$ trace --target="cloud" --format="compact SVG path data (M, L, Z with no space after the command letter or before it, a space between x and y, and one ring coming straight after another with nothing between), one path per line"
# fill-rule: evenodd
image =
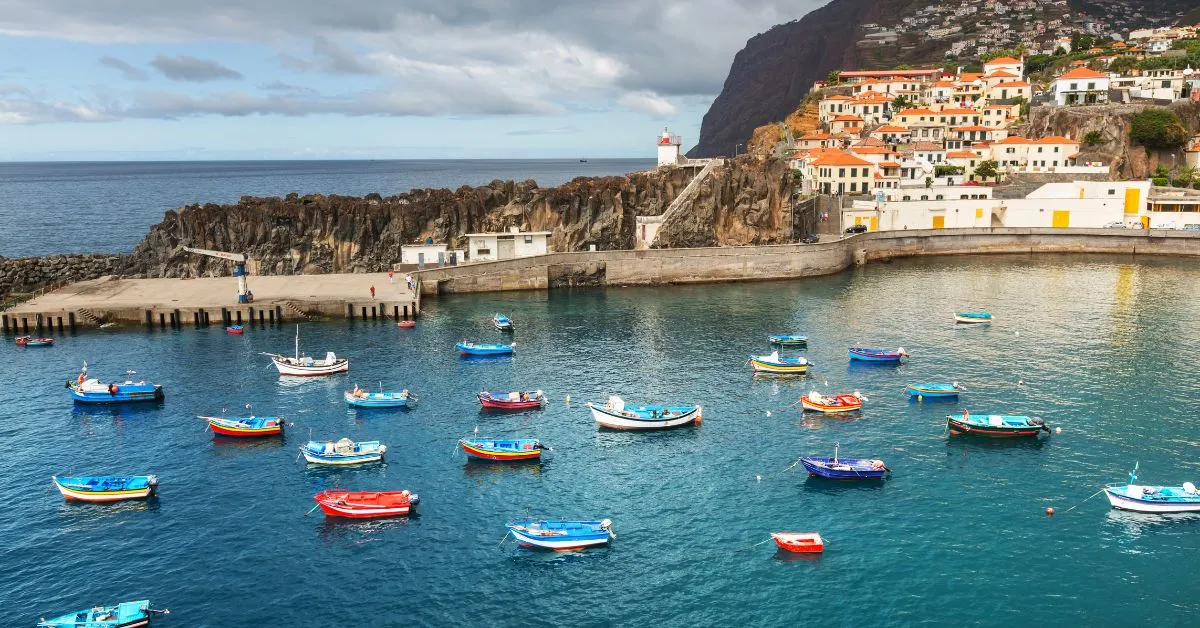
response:
M151 62L152 66L170 80L181 81L202 82L229 79L237 80L243 78L241 74L216 62L186 55L170 56L157 54Z
M0 124L37 124L61 122L99 122L110 121L115 119L102 109L86 102L72 103L57 102L27 88L11 85L0 85Z
M505 135L514 136L526 136L549 135L573 134L582 132L579 128L572 126L565 126L567 127L525 129L508 131Z
M678 113L678 108L666 99L650 91L638 91L623 94L617 101L620 106L649 114L655 117L664 117Z
M146 80L150 77L147 72L141 69L137 68L122 60L108 55L104 55L99 60L99 64L106 67L119 71L125 79L129 80L142 81Z
M281 54L280 59L284 66L293 69L304 71L318 71L333 74L355 74L368 75L377 73L377 69L372 67L370 63L363 60L353 51L338 45L322 36L313 37L312 58L306 59L287 54Z

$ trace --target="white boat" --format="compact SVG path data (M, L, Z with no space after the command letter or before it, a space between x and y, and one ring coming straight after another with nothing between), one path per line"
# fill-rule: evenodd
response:
M1109 486L1104 489L1106 496L1113 507L1118 509L1144 513L1169 513L1200 512L1200 491L1189 481L1177 487L1135 485Z
M605 406L589 403L588 405L596 422L600 427L618 430L653 430L674 428L701 422L703 409L699 406L669 406L661 405L639 406L626 406L620 397L610 396Z
M305 445L299 448L307 462L314 464L335 465L351 465L383 461L388 448L378 441L367 441L355 442L347 437L335 442L329 441L322 442L316 441L310 441Z
M278 354L263 353L271 358L280 375L291 376L320 376L346 372L349 370L348 359L337 357L334 352L327 352L325 359L318 359L307 356L301 356L298 347L299 326L297 326L294 357L289 357Z

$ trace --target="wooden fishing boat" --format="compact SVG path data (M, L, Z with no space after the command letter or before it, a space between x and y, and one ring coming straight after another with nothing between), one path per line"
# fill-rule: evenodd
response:
M108 606L99 606L66 614L50 619L40 618L36 628L137 628L149 625L153 616L170 614L168 609L153 609L149 600L122 602Z
M162 386L155 384L148 384L143 381L135 382L128 380L120 384L99 382L96 378L87 378L87 367L85 363L80 373L74 381L67 380L66 385L74 402L84 404L112 404L162 401L164 397Z
M478 398L483 408L499 410L517 410L534 409L544 407L547 400L542 390L535 391L511 391L507 392L499 391L483 391L478 394Z
M601 521L571 521L521 520L510 522L506 526L519 545L523 547L561 551L570 551L608 544L615 536L611 528L612 522L609 518Z
M961 393L967 389L956 382L951 383L935 383L913 384L908 385L905 389L908 395L916 397L935 399L942 398L958 398Z
M807 533L791 532L779 532L770 534L779 548L790 552L803 553L818 553L823 552L824 545L822 537L816 532Z
M969 435L994 438L1035 437L1042 432L1050 433L1050 429L1042 419L1025 416L991 415L971 415L966 410L959 416L946 416L950 435Z
M594 419L600 427L617 430L632 430L637 431L667 429L700 423L702 419L702 408L698 406L670 406L660 405L626 406L620 397L611 395L604 406L588 403Z
M761 356L749 356L748 360L755 372L777 374L789 374L801 375L806 374L808 370L813 364L803 357L781 357L776 350L769 355Z
M800 457L800 462L811 476L840 480L860 480L881 479L891 471L882 460L874 459L839 458L838 451L839 445L835 445L834 457Z
M48 347L53 345L55 339L47 337L42 337L20 336L15 339L15 345L33 348L40 347Z
M244 327L240 325L232 325L225 328L226 334L235 335L244 335Z
M335 489L318 492L313 498L327 517L370 518L410 515L419 503L419 496L407 490L372 492Z
M909 355L902 346L895 350L874 348L852 347L848 351L851 360L874 363L900 363L903 358Z
M808 337L803 335L773 335L769 337L769 343L784 346L806 346L808 341Z
M297 326L295 341L295 352L293 357L284 356L280 354L262 353L272 358L273 363L281 376L324 376L348 371L348 359L337 357L334 352L327 352L325 359L316 359L300 354L298 344L299 326Z
M477 343L469 342L465 341L456 344L456 348L462 357L491 357L512 355L516 343L505 344L501 343Z
M459 440L459 444L465 453L475 459L491 461L531 461L540 459L541 454L544 447L538 439L519 439L501 440L485 438L465 438Z
M1145 513L1167 513L1200 512L1200 493L1192 482L1186 482L1179 486L1147 486L1135 484L1105 487L1104 491L1112 507L1123 510Z
M356 385L354 389L344 392L344 400L349 406L368 408L392 408L407 407L410 401L415 401L415 397L407 389L397 392L371 392Z
M413 328L416 326L416 322L411 320L405 320L398 323L397 322L397 326L401 328Z
M496 312L493 318L493 323L496 328L501 331L514 331L514 326L512 320L508 317Z
M857 391L850 394L840 394L829 396L823 396L815 390L800 397L802 409L830 414L851 412L861 409L866 398Z
M137 476L52 476L53 483L66 500L92 502L112 502L147 498L154 493L158 485L157 477L153 475Z
M955 322L961 324L980 324L993 322L994 319L992 314L984 312L963 312L954 314Z
M284 433L285 421L280 417L237 417L225 418L201 416L197 418L204 419L214 434L237 437L261 437L279 435Z
M382 444L378 441L365 441L355 442L348 438L344 438L335 442L331 441L311 441L300 447L300 451L308 463L327 465L352 465L377 462L382 462L387 451L387 446Z

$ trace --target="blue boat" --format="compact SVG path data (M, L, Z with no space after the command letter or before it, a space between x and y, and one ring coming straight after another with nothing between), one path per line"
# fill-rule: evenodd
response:
M349 406L369 408L394 408L407 407L410 401L416 401L416 397L406 389L398 392L371 392L356 385L352 390L344 391L344 400Z
M515 343L506 344L500 343L477 343L469 342L465 341L456 344L456 348L463 357L494 356L503 356L512 355Z
M93 378L87 378L86 362L76 381L67 381L66 386L70 391L71 398L77 403L100 404L110 404L155 401L161 401L164 397L161 385L129 381L119 384L114 383L104 384Z
M881 479L891 471L882 460L874 459L838 458L838 449L840 445L835 444L835 451L833 457L800 457L800 462L811 476L840 480L858 480Z
M955 312L955 323L972 324L990 323L994 320L992 314L984 312Z
M773 335L769 337L770 343L785 346L796 346L807 345L808 340L807 336L801 335Z
M510 318L499 313L496 313L493 318L493 323L496 328L501 331L513 331L514 327Z
M147 498L157 490L158 480L154 475L137 476L52 476L52 481L65 499L74 501L97 502L112 502Z
M477 437L460 439L459 444L465 453L474 459L507 462L539 460L543 449L548 449L537 439L517 439L501 440Z
M344 438L336 442L328 441L324 442L310 441L299 449L308 463L328 465L353 465L374 462L382 462L387 451L387 446L382 444L378 441L365 441L355 442L348 438Z
M848 350L850 359L858 361L880 363L900 363L903 358L909 355L902 347L895 350L887 349L853 347Z
M960 393L967 389L956 382L952 383L935 383L913 384L906 386L906 390L907 394L913 397L926 398L932 399L949 398L957 399Z
M520 520L508 523L507 528L518 544L524 547L562 551L577 550L595 546L605 545L616 536L611 530L612 522L608 518L601 521L572 521Z
M99 606L67 614L51 619L40 618L37 628L131 628L148 626L153 616L170 614L168 609L153 609L149 600L121 602L111 606Z

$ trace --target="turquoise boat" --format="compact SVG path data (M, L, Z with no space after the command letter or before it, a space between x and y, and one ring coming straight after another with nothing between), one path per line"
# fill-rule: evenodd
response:
M100 606L70 613L51 619L40 618L36 628L135 628L149 625L153 616L170 614L168 609L153 609L149 600L121 602L111 606Z
M912 384L906 386L906 391L908 395L912 397L936 399L948 398L957 399L960 393L965 392L966 388L956 382L951 383L934 383Z
M770 343L783 346L806 346L808 342L808 337L803 335L773 335L769 337Z
M955 322L965 324L977 324L994 322L992 314L984 312L960 312L955 314Z

